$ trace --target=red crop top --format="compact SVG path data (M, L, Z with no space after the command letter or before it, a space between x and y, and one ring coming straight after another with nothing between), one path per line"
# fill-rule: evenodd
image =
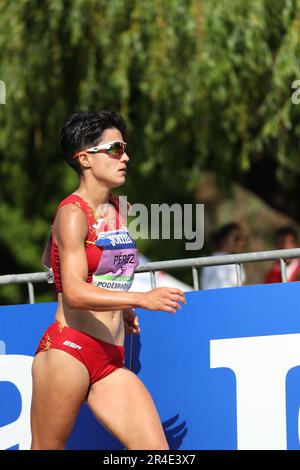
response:
M93 211L83 199L77 195L73 195L73 194L62 200L57 209L57 210L67 204L73 203L82 209L86 217L88 225L88 230L87 237L85 241L85 247L88 265L88 277L87 282L91 283L92 275L96 269L101 256L101 251L96 245L88 242L94 242L97 238L96 232L93 226L96 222L96 218ZM52 268L57 292L62 292L62 288L60 272L60 264L58 248L53 232L53 224L52 227L52 236L51 259L51 266Z
M121 219L119 212L118 198L111 195L108 202L115 207L114 219L115 230L109 230L108 219L98 218L96 213L80 196L72 194L59 203L57 210L67 204L73 203L80 207L85 214L88 225L88 230L85 242L85 246L88 268L88 273L87 282L107 289L122 290L128 290L132 283L134 274L134 270L138 263L138 253L134 242L129 235L127 229L124 225L120 228ZM49 249L50 261L57 292L62 292L59 253L57 244L54 238L52 224L52 229Z

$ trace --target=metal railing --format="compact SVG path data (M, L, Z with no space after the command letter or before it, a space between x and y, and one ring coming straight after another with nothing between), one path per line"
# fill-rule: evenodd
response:
M235 264L236 268L237 282L237 286L242 286L242 264L247 263L280 260L282 282L287 282L286 264L284 260L294 258L300 258L300 247L294 249L266 251L237 254L231 254L215 256L191 258L167 261L150 262L140 266L136 269L135 273L141 273L150 272L151 287L155 289L156 285L155 271L166 271L188 269L192 269L193 284L194 290L199 290L200 286L198 269L205 266L213 266ZM33 304L35 302L34 283L47 282L48 277L46 272L40 272L36 273L4 275L0 276L0 285L15 284L27 284L28 288L29 303Z

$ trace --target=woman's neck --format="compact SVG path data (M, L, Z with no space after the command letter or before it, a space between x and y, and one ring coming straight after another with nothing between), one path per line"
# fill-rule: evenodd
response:
M82 181L79 186L77 190L74 191L74 193L80 196L96 211L99 205L107 203L109 201L110 189L106 187L101 187L98 182L94 185L87 185Z

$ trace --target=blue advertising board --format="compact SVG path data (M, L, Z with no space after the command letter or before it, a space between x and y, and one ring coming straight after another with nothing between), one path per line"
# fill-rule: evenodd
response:
M171 449L299 449L300 361L300 346L299 283L250 286L186 293L187 303L175 314L138 310L142 334L134 337L134 352L133 369L147 386L157 406ZM56 303L42 303L41 304L0 307L0 449L14 448L25 449L30 446L30 434L29 417L31 393L31 365L35 349L44 330L53 320ZM124 448L95 419L84 404L68 443L68 449L120 449ZM127 337L126 349L129 353L129 341Z

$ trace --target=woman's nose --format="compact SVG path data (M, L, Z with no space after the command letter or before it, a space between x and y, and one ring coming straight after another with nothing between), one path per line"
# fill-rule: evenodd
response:
M129 155L125 152L124 152L120 160L123 162L126 162L130 160L130 159Z

